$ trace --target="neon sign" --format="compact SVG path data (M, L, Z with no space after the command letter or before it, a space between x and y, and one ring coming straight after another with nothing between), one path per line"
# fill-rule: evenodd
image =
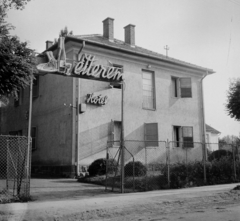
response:
M123 80L123 74L121 70L121 68L116 67L112 67L108 66L106 67L100 64L96 65L93 64L95 57L96 56L84 54L83 55L80 61L74 66L73 71L72 69L73 74L81 76L83 78L91 78L96 80L109 81L115 81L119 82Z
M81 59L73 64L66 62L66 55L65 51L64 38L60 36L59 40L58 53L58 57L56 60L52 51L48 51L45 53L48 59L48 63L41 63L37 65L37 69L38 69L40 73L49 73L73 77L103 81L112 82L119 82L123 81L123 76L122 69L118 67L108 66L104 66L100 64L94 64L95 60L95 56L86 54L82 55ZM41 60L40 56L38 60Z
M86 103L101 105L105 105L108 101L108 97L107 96L97 95L99 96L94 96L93 92L92 94L87 94Z

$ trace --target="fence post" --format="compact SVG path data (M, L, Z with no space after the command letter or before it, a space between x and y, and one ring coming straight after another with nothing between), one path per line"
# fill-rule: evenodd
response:
M168 184L168 188L170 188L170 144L167 138L166 148L167 154L167 174L168 178L167 176Z
M206 142L202 143L203 147L202 150L203 148L203 162L204 176L204 182L205 186L207 182L206 173L206 143L204 143Z
M237 177L236 172L236 167L235 156L235 152L233 143L233 139L232 141L232 147L233 161L233 167L234 171L233 169L234 174L234 178L236 181Z

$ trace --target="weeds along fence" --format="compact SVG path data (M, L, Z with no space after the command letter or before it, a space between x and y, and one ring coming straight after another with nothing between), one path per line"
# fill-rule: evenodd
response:
M146 141L126 140L124 142L124 150L120 145L120 141L107 142L107 153L106 190L117 191L132 192L172 188L178 188L192 186L199 186L207 184L227 183L229 180L234 181L240 180L240 169L239 154L237 147L233 148L230 144L231 149L236 151L227 153L233 157L231 158L227 156L219 161L217 157L212 152L219 149L219 144L191 142ZM229 174L230 177L226 177L226 173ZM228 164L225 169L224 167L228 161Z
M30 190L30 168L31 162L30 163L31 156L31 152L29 147L28 149L28 138L23 136L7 136L1 135L0 138L0 199L6 198L10 198L12 197L25 199L29 198Z

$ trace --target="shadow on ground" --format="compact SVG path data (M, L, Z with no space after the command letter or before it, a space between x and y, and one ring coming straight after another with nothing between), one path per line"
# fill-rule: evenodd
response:
M75 179L32 179L31 181L31 185L30 194L33 201L46 201L53 200L72 199L77 198L75 199L92 197L98 195L100 195L99 196L108 194L110 192L106 192L104 186L101 186L92 184L80 183Z

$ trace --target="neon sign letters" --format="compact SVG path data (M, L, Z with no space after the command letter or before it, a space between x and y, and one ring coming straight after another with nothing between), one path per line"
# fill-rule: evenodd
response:
M108 98L107 96L97 95L99 96L94 96L93 92L92 94L87 94L86 103L100 105L104 105L108 102Z
M102 65L99 64L95 65L93 64L95 57L96 56L83 54L83 55L80 61L77 62L77 63L72 70L73 74L81 76L83 78L91 78L96 80L109 81L113 82L115 81L119 82L123 80L123 74L121 70L121 68L116 67L112 67L108 66L106 67Z

